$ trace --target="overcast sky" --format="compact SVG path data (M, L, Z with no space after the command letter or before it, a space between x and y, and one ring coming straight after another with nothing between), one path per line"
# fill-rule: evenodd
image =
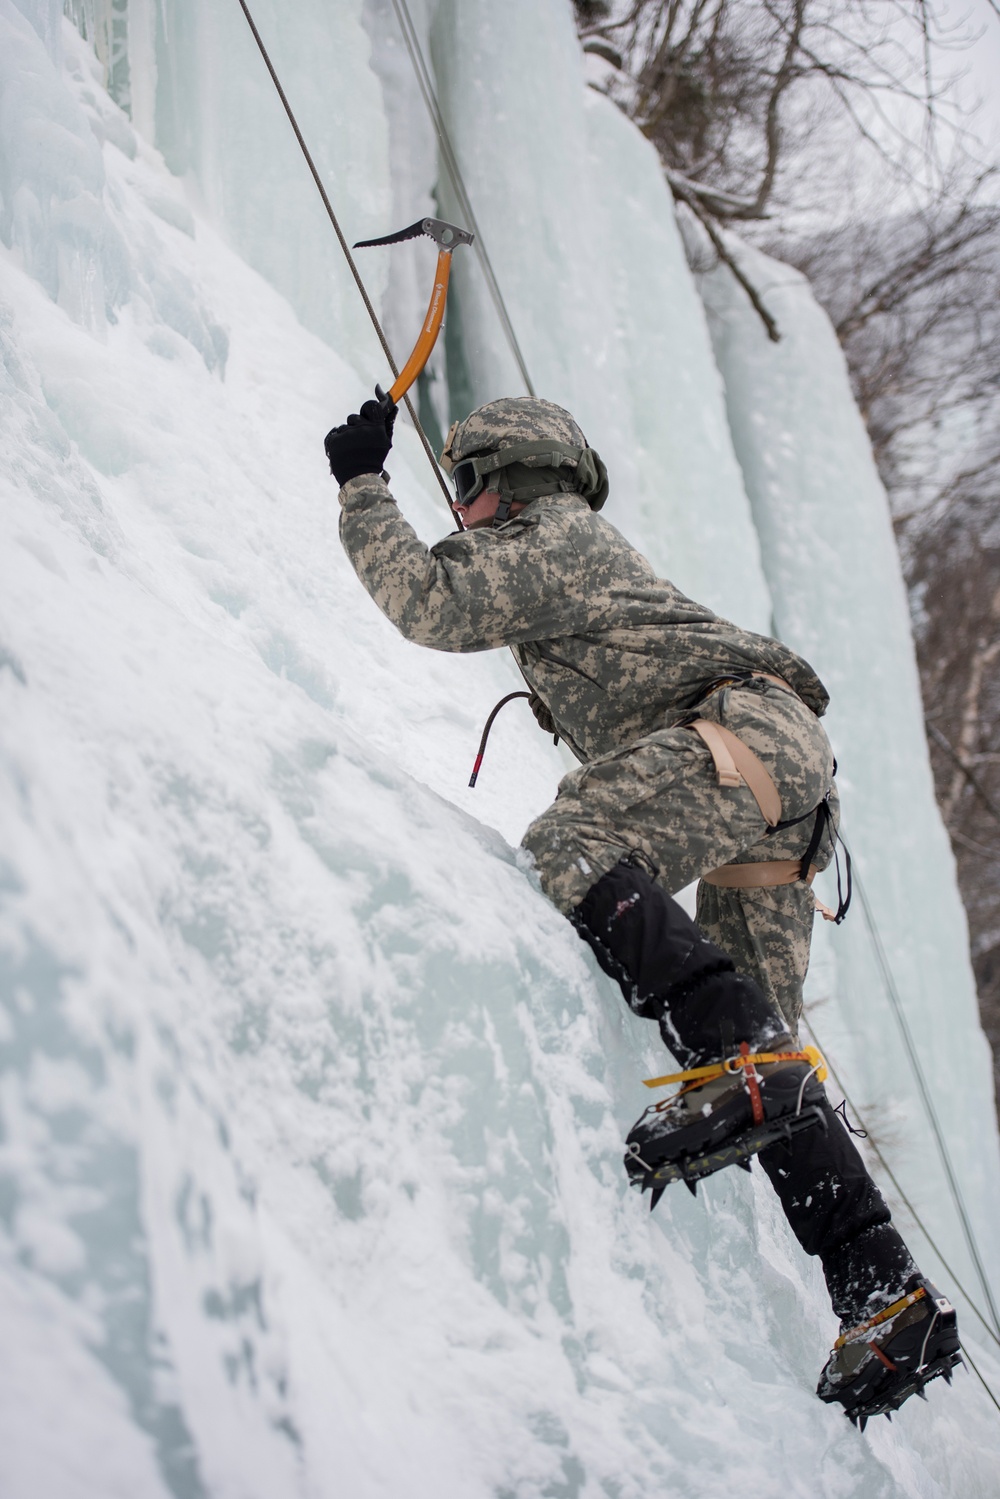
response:
M978 131L994 148L994 160L1000 155L1000 10L999 0L954 0L950 8L957 21L967 17L973 29L983 33L975 45L962 55L962 64L968 68L969 76L965 85L967 95L982 100L982 127Z

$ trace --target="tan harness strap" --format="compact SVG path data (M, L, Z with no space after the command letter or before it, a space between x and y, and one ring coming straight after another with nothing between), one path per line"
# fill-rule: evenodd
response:
M722 866L702 875L702 880L707 884L721 888L738 889L771 888L796 883L800 878L801 860L775 860L764 862L752 862ZM836 914L814 894L814 909L821 914L826 921L836 922ZM818 871L816 865L811 865L805 882L811 886Z
M686 726L697 733L711 753L720 786L736 787L746 784L751 791L769 828L777 826L781 819L781 799L774 781L756 754L731 731L711 721L699 719ZM702 880L708 885L731 889L773 888L797 883L801 878L801 860L789 859L721 866L702 875ZM837 916L814 895L815 908L827 920L836 922ZM752 673L791 691L795 692L785 680L767 673ZM819 870L811 863L805 882L811 886ZM724 680L715 685L713 691L738 683Z
M760 888L781 886L796 883L800 878L801 860L790 859L726 865L703 874L701 878L708 884L724 888ZM818 871L815 865L810 865L806 883L811 885Z
M731 731L709 720L699 719L686 726L699 735L711 753L720 786L735 788L745 784L751 791L768 826L774 828L781 820L781 797L771 776L756 754Z

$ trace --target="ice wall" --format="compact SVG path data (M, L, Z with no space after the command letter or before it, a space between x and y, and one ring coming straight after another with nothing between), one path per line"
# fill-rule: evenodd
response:
M1000 1187L990 1054L980 1028L967 934L950 847L936 804L923 727L921 698L905 593L886 500L833 330L801 277L789 267L742 248L746 267L783 333L780 344L772 344L741 289L724 266L701 278L718 359L725 379L730 425L752 502L780 636L814 663L832 693L829 730L839 762L844 827L871 910L870 927L859 899L830 943L836 968L837 1013L829 1016L830 1047L849 1057L850 1074L892 1148L894 1169L966 1284L983 1296L901 1037L886 1020L892 1011L874 942L881 942L944 1127L963 1195L993 1286L1000 1282ZM819 1011L817 1029L829 1018Z
M429 214L439 216L434 194L438 175L438 143L432 119L421 90L420 81L391 0L366 0L362 16L371 44L371 68L379 80L388 131L388 163L392 203L387 222L394 229L402 228ZM359 257L366 278L374 270L387 277L381 308L382 322L399 368L413 344L424 317L436 266L437 248L428 238L408 242L404 251L375 250L362 251ZM451 423L445 366L445 338L441 337L412 396L418 401L420 417L436 446ZM407 8L421 57L427 63L431 0L414 0Z
M753 629L770 629L771 608L741 475L734 457L704 316L687 270L670 199L653 149L607 100L585 89L570 5L520 0L497 8L484 0L441 0L432 38L441 105L536 391L570 408L610 467L613 497L608 513L682 589ZM467 390L474 403L523 389L476 267L467 259L458 266L459 351ZM443 200L455 211L443 173Z
M341 555L320 436L372 381L373 344L298 213L281 112L267 106L222 7L137 5L142 46L130 58L134 125L159 118L171 152L185 117L191 153L180 179L107 96L92 49L0 0L0 403L0 1326L0 1492L12 1499L432 1495L437 1499L692 1495L992 1496L999 1452L993 1411L968 1380L863 1437L814 1399L814 1379L835 1329L815 1265L798 1254L759 1174L726 1173L692 1199L667 1193L654 1218L622 1185L621 1135L646 1101L637 1082L663 1060L576 939L518 870L511 843L554 792L560 761L515 706L499 723L477 792L463 788L482 718L514 678L503 655L448 659L407 646L369 604ZM391 122L381 109L384 58L368 77L361 2L351 9L304 4L269 12L293 97L315 97L317 57L341 88L315 127L333 151L349 105L380 142L370 180L392 194ZM705 327L652 180L648 149L598 102L584 164L623 183L614 211L664 250L659 268L623 259L607 281L627 330L654 283L696 352ZM391 462L397 496L424 536L441 534L442 510L412 433L401 430ZM536 58L571 107L578 60L562 7L543 12L551 46ZM718 432L720 382L704 363L685 418ZM620 362L580 399L626 411ZM546 272L552 308L583 263L556 259ZM256 136L250 173L228 109ZM289 194L269 219L254 204L273 185ZM478 69L493 65L486 30Z
M156 142L174 173L188 176L198 196L234 246L284 294L307 324L334 346L362 349L381 371L381 352L324 210L238 4L195 5L186 0L158 0L155 111ZM359 6L348 0L285 6L274 0L260 0L253 11L279 75L291 79L289 98L349 242L381 233L390 207L387 126L379 83L369 67L370 46ZM380 296L389 268L375 261L367 272L373 296ZM297 60L308 56L311 66L302 69Z

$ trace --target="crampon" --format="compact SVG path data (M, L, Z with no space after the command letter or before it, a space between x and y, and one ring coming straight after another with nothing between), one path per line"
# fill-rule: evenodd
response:
M862 1431L870 1418L883 1414L889 1419L912 1394L925 1398L925 1386L940 1375L950 1383L954 1368L962 1363L955 1309L935 1286L919 1277L910 1282L903 1296L872 1318L839 1336L816 1389L821 1401L843 1404L846 1416Z
M734 1163L750 1170L750 1157L773 1144L787 1143L800 1131L818 1126L826 1129L821 1083L826 1075L823 1059L815 1047L796 1052L752 1053L744 1042L738 1054L720 1063L646 1081L652 1088L679 1081L686 1084L677 1094L648 1108L628 1136L625 1164L631 1185L641 1192L650 1189L652 1211L667 1185L683 1180L694 1194L698 1181Z

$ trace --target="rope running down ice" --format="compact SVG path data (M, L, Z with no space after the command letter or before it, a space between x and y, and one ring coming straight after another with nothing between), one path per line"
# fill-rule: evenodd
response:
M827 1048L821 1044L812 1021L803 1016L803 1023L808 1029L818 1049L822 1052L832 1079L840 1090L847 1104L863 1129L867 1132L872 1152L877 1158L894 1188L897 1195L912 1217L941 1264L982 1325L989 1337L1000 1347L1000 1339L961 1282L905 1192L877 1143L861 1111L848 1092Z
M506 339L528 393L533 399L536 394L510 317L487 251L485 238L475 215L437 98L429 71L406 0L392 0L393 5L423 98L439 141L443 160L467 225L475 234L473 249L479 260Z
M972 1261L983 1288L987 1304L995 1328L1000 1332L1000 1318L957 1177L946 1144L943 1131L902 1004L860 872L858 861L853 860L854 880L885 987L934 1137Z
M325 207L394 377L398 376L399 372L378 317L357 267L330 200L287 97L245 0L238 0L285 111ZM404 402L450 510L452 506L451 494L409 396L404 395Z
M942 1266L991 1339L1000 1346L1000 1340L960 1281L900 1184L869 1129L868 1136L870 1147L892 1184L899 1198L908 1211ZM828 1050L822 1045L811 1020L803 1015L803 1023L808 1029L818 1049L822 1052L830 1074L862 1128L867 1130L866 1121L847 1091ZM965 1347L961 1344L963 1354L994 1405L1000 1410L1000 1403Z

